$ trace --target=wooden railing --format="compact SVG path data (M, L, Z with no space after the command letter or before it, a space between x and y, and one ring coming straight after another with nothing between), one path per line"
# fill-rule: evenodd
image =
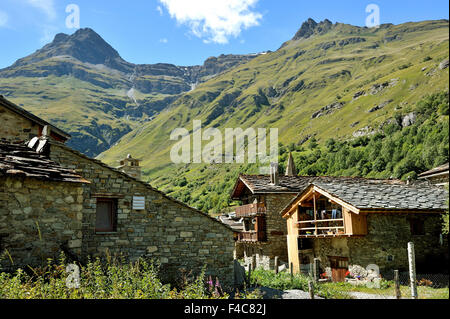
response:
M245 242L257 242L258 240L258 234L256 231L252 231L250 232L242 232L238 233L238 241Z
M266 212L266 208L264 204L260 203L256 203L258 204L250 204L238 207L235 208L236 217L247 217L252 216Z
M333 219L313 220L301 221L297 222L297 228L299 228L299 236L317 236L321 235L330 236L344 235L345 230L344 223L344 218L340 219Z

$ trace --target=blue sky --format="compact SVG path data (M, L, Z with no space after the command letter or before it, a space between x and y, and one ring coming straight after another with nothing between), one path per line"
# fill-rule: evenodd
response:
M80 27L91 27L97 32L119 52L125 60L135 63L154 63L163 62L181 65L189 65L202 64L207 57L231 53L239 54L275 50L285 41L291 38L306 19L311 17L317 21L327 18L333 22L340 22L363 26L368 15L365 9L372 2L380 7L380 22L397 24L410 21L449 18L449 5L447 0L435 0L421 1L413 0L377 1L345 0L341 1L329 0L179 0L68 0L0 0L0 37L2 45L0 52L0 68L8 66L18 59L32 53L53 39L54 35L60 32L70 34L77 30L66 28L66 6L74 3L80 8Z

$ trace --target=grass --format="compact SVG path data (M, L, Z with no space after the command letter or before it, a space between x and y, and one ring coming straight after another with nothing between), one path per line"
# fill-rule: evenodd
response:
M370 288L362 285L358 286L343 282L339 283L314 283L315 296L316 295L326 299L353 299L350 293L357 292L378 295L382 297L388 297L395 296L395 291L394 282L390 281L382 280L380 288ZM261 286L281 290L287 290L298 289L308 292L308 283L312 278L301 274L296 274L291 278L290 274L286 272L281 272L276 275L274 271L270 271L259 268L251 273L251 281L252 285ZM449 288L435 288L427 286L417 286L419 299L449 299ZM402 298L411 298L411 294L410 287L406 286L401 286L401 294Z
M378 295L387 297L390 296L395 296L395 289L394 282L390 281L385 281L382 284L382 288L371 288L364 286L357 286L347 283L325 283L321 285L329 289L335 289L339 290L343 292L357 292ZM449 287L441 288L435 288L427 286L417 286L418 294L419 299L449 299ZM401 297L407 299L411 299L411 290L409 286L400 286Z
M266 287L279 290L290 290L297 289L305 291L308 291L308 283L311 279L305 275L297 274L291 278L290 274L286 272L281 272L275 275L274 271L270 271L259 268L251 272L251 285ZM326 299L351 299L350 295L345 291L333 286L327 286L319 284L314 284L315 295L319 296Z

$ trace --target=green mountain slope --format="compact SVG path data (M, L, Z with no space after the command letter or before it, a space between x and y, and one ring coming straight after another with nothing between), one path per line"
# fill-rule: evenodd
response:
M34 53L19 60L10 67L0 70L0 93L28 110L60 127L72 135L69 145L90 156L94 156L107 149L122 136L150 120L182 94L189 91L199 83L203 82L232 67L253 59L257 55L225 55L210 58L201 66L193 66L185 67L168 64L136 65L123 60L117 51L90 28L77 30L73 35L58 34L53 41Z
M257 165L194 164L175 165L170 162L169 152L175 142L169 140L170 132L177 127L186 128L191 131L194 118L202 121L204 127L231 128L279 128L279 142L295 150L312 142L322 145L331 138L339 142L375 134L397 117L400 123L405 122L405 127L413 125L416 118L410 114L418 101L427 95L448 90L449 29L447 20L418 22L399 25L383 25L375 30L326 21L319 23L308 20L291 40L285 43L276 51L261 55L246 63L231 69L197 86L195 90L182 95L151 121L141 125L126 135L113 147L98 157L113 166L128 153L143 159L145 177L155 186L199 208L217 210L229 204L228 192L239 172L258 173ZM365 174L361 171L348 171L341 169L338 174ZM379 175L388 174L382 170Z

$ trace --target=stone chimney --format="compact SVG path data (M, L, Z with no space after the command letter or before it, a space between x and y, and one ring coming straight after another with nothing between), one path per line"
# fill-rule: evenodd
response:
M291 152L290 151L287 163L286 168L285 176L296 176L297 174L297 173L293 157Z
M120 166L116 168L136 179L141 180L141 174L140 159L136 159L131 156L131 154L128 154L126 158L120 161Z
M278 167L278 163L271 163L270 166L270 174L271 184L276 186L279 185L279 176Z

